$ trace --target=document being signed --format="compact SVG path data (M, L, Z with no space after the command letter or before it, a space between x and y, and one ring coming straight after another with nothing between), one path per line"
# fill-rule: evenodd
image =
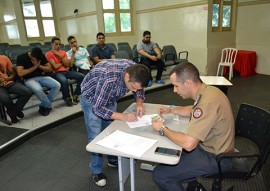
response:
M158 114L153 114L149 115L144 115L140 118L141 117L138 117L138 121L131 122L127 122L127 123L130 128L134 128L146 126L152 125L152 118L156 116Z

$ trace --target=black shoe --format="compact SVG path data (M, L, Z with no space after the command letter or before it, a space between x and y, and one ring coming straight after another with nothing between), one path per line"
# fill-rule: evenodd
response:
M118 168L118 161L114 161L116 162L108 162L108 165L109 167Z
M17 113L17 117L22 118L24 118L24 113L21 111Z
M206 191L206 190L202 184L198 182L197 185L195 183L196 186L193 185L195 184L188 184L187 191Z
M20 123L19 122L19 121L16 116L8 112L7 113L9 116L12 124Z
M41 115L45 116L49 115L49 114L51 110L51 108L46 108L42 106L39 106L39 111L38 111Z
M69 107L73 106L73 104L71 98L67 98L64 100L67 106Z
M101 186L105 186L106 184L106 179L107 179L106 175L105 175L102 173L98 174L92 174L93 181L94 181L96 185Z

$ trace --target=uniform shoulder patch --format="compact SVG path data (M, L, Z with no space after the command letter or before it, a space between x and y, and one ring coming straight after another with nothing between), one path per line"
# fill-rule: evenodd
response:
M202 116L203 112L201 108L195 108L193 113L193 117L197 119L198 118L200 118Z

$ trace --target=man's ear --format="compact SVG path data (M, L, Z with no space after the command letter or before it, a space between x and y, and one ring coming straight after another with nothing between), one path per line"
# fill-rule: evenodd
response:
M184 83L184 84L186 87L190 87L191 83L191 81L190 80L186 80Z

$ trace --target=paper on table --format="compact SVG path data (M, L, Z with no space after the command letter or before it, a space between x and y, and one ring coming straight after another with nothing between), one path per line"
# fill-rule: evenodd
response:
M158 114L152 114L150 115L144 115L140 118L138 118L138 121L132 122L127 122L127 124L128 124L130 128L135 128L139 127L148 126L152 124L152 117L156 116Z
M96 144L112 149L119 151L138 157L140 157L158 141L156 140L135 135L134 135L117 130L116 131L112 133L108 136L101 140L97 142L96 143Z

